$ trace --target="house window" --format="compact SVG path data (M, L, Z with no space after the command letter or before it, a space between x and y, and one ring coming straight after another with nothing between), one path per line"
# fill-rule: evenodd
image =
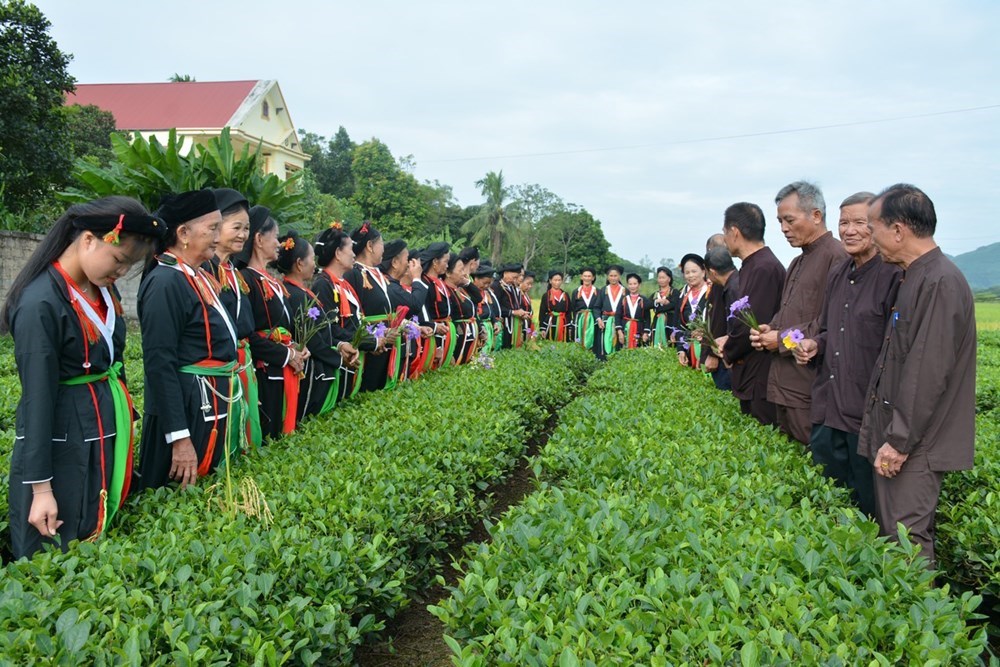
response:
M269 103L265 100L262 104L262 118L269 119Z

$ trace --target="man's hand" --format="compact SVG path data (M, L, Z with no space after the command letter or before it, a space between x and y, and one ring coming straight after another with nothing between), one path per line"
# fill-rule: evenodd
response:
M873 464L876 474L880 475L886 478L893 478L899 473L908 456L897 451L888 443L884 443L879 449Z
M703 366L706 372L714 372L718 369L719 363L718 358L710 355L707 356Z
M750 329L750 338L751 344L755 349L771 351L777 350L778 346L778 332L773 330L767 324L762 324L759 329Z
M818 342L812 339L803 339L793 350L793 354L796 360L799 365L807 365L818 353Z

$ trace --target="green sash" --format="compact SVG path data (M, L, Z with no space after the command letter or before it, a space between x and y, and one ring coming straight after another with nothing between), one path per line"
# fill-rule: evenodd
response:
M123 501L122 496L131 448L133 431L132 410L128 394L120 378L123 368L122 362L114 362L106 372L79 376L59 382L66 386L75 386L107 380L110 388L115 416L116 433L113 447L114 451L114 468L111 481L106 495L102 495L104 523L104 527L109 525Z
M227 403L227 409L226 442L224 446L230 457L238 454L246 434L247 405L243 400L233 400ZM230 381L230 389L229 400L233 398L233 384L240 382L237 374L238 364L235 360L218 366L211 366L187 365L180 368L180 372L205 377L228 377Z
M522 345L523 328L521 319L512 315L511 347L516 349Z
M655 320L653 343L653 347L665 348L670 345L670 339L666 329L666 314L657 314Z
M592 310L587 309L582 311L578 314L576 322L577 336L577 340L581 345L587 349L593 349L595 330L595 324Z
M613 317L610 317L605 320L605 326L603 335L604 351L606 357L610 357L616 350L615 346L616 338L615 322Z
M318 413L320 415L324 414L332 410L336 404L339 392L340 374L340 369L334 372L334 378L329 387L327 394L321 407Z
M253 362L248 341L245 339L240 341L238 349L238 355L243 354L238 372L239 378L244 387L244 404L248 431L247 435L248 445L255 449L260 447L263 440L259 409L259 400L258 381L253 366Z
M485 339L484 350L491 351L494 349L495 341L494 342L495 334L492 322L490 320L486 320L481 323L482 329L485 333Z

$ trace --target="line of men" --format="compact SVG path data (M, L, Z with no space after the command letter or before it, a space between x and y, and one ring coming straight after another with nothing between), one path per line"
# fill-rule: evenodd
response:
M827 228L824 196L816 185L799 180L781 189L775 198L780 229L790 245L801 250L786 271L764 242L765 215L755 203L736 203L725 211L720 245L707 250L705 261L710 281L724 289L713 290L716 310L729 316L720 326L717 317L712 330L743 412L774 426L807 447L826 475L848 488L861 510L877 519L882 534L894 538L901 523L933 568L935 516L944 472L972 468L975 436L976 328L972 293L963 275L935 244L936 213L931 199L914 185L896 184L877 194L862 191L845 199L839 208L839 243ZM754 330L730 312L733 302L746 296L760 326ZM802 340L793 341L787 332L798 330ZM731 258L742 260L738 271Z

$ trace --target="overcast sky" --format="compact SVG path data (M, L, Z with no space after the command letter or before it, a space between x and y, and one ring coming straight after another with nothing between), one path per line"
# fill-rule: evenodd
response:
M296 127L331 137L342 124L356 142L377 136L397 155L414 155L417 178L450 184L462 206L482 201L474 183L487 172L502 170L508 184L537 183L600 218L613 251L631 260L673 258L704 249L704 238L721 227L722 211L734 201L756 201L768 217L767 241L784 261L794 256L775 223L774 193L786 183L802 178L818 181L826 195L831 229L836 234L837 206L846 195L906 180L924 189L936 204L939 220L937 239L947 253L958 254L1000 240L1000 2L690 2L340 2L172 1L168 3L40 0L60 48L74 55L69 71L82 83L163 81L176 71L199 80L278 79Z

